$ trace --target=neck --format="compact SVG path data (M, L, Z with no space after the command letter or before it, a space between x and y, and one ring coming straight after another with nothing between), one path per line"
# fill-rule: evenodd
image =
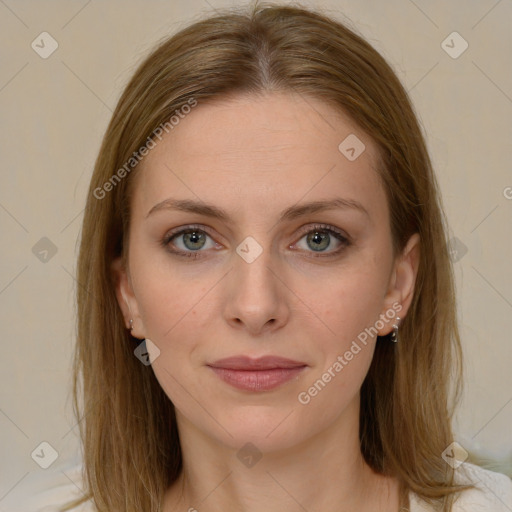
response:
M177 419L183 458L183 467L180 476L167 492L164 503L164 512L175 510L210 512L230 510L241 510L245 512L320 511L326 510L349 511L395 511L399 509L397 482L393 479L376 474L365 462L360 451L358 431L358 404L353 404L357 411L345 410L343 415L327 429L286 449L267 450L262 454L257 447L257 440L244 448L235 448L220 444L199 430L177 412Z

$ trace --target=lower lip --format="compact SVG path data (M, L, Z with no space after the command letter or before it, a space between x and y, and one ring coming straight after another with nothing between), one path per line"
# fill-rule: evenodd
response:
M302 367L286 368L281 368L265 370L238 370L210 367L219 377L227 383L239 389L250 391L266 391L276 388L300 374L306 367Z

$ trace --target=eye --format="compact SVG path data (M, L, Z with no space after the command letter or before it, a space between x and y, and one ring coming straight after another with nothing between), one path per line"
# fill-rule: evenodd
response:
M295 244L289 247L299 246L299 249L312 253L312 257L326 257L338 255L340 253L351 244L347 236L337 229L331 226L323 224L317 224L312 227L308 226L301 232L305 235ZM167 234L162 241L162 245L172 253L180 257L193 258L197 258L202 257L201 253L208 249L217 249L223 247L215 242L203 227L195 224L184 228L175 230ZM305 239L305 246L300 247L300 242Z
M336 255L350 245L349 239L340 231L334 227L323 224L319 224L302 231L306 234L295 244L297 245L305 238L305 247L298 247L308 252L318 253L313 255L315 257L330 256ZM329 251L325 251L330 248L332 249Z
M163 245L168 248L169 251L180 256L196 258L199 257L202 249L210 249L218 246L213 241L206 231L197 226L186 226L188 227L167 234L162 241Z

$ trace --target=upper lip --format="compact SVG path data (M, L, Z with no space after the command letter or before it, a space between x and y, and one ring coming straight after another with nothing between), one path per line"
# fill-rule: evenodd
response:
M221 368L237 370L263 370L283 368L284 369L307 366L305 363L296 361L289 359L276 356L266 356L258 358L252 358L245 356L236 356L218 360L207 365L216 368Z

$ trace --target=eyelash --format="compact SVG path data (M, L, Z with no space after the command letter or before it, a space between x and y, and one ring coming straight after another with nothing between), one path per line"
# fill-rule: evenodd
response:
M322 233L327 233L334 236L342 245L337 250L326 253L320 252L316 254L312 251L307 251L313 253L313 258L325 258L334 257L338 255L351 244L350 239L340 231L332 226L325 224L314 224L313 226L301 229L299 241L306 235L313 232L318 231ZM198 225L190 225L183 228L166 234L162 241L162 246L174 254L180 257L196 259L203 257L199 254L206 251L196 250L198 251L183 251L170 249L170 244L173 239L190 232L198 232L203 233L211 237L206 226Z

